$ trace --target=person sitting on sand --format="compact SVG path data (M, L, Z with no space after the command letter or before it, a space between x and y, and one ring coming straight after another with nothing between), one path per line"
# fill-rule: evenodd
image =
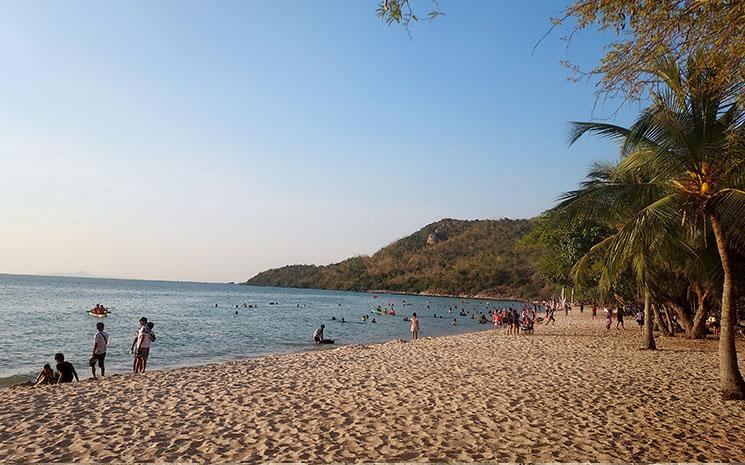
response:
M54 371L49 364L45 364L42 370L39 374L36 379L33 383L34 386L37 386L49 384L56 384L57 380Z
M67 383L71 383L74 379L79 382L78 375L74 367L71 363L64 360L64 355L61 353L56 353L54 358L56 362L57 378L56 384Z
M745 320L738 320L735 324L735 329L736 333L740 335L741 337L745 337Z
M324 333L325 325L321 324L319 328L315 331L313 336L316 344L320 344L323 342L324 338Z

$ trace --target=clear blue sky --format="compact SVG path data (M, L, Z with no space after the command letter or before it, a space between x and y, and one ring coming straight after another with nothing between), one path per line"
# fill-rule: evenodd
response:
M83 271L100 276L239 282L264 269L291 263L329 263L357 254L366 254L439 218L526 218L549 208L560 193L577 185L592 160L616 156L616 147L591 139L569 149L566 144L567 121L590 119L594 101L592 84L571 84L559 60L567 58L590 65L601 56L604 39L594 33L582 33L568 49L555 33L530 53L566 1L440 1L448 16L412 27L410 39L401 27L389 27L375 16L376 0L358 1L246 1L6 2L0 20L0 273L42 273ZM630 111L621 111L615 122L628 123ZM598 108L595 116L607 116L614 107ZM418 1L424 12L430 2Z

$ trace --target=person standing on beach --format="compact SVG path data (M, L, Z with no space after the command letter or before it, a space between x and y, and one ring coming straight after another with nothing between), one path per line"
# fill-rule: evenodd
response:
M74 379L79 382L78 376L74 367L71 363L64 360L64 355L61 353L57 353L54 357L56 362L57 378L56 384L67 383L71 383Z
M636 321L641 331L643 331L644 319L644 314L642 309L641 308L637 310L636 315Z
M150 339L151 341L150 348L152 348L152 342L153 344L156 340L156 335L154 331L154 322L150 321L148 321L147 326L150 331Z
M597 315L597 304L593 304L592 307L592 319L595 320Z
M513 334L518 335L520 334L520 317L516 309L512 309L511 315L512 314L511 318L513 329Z
M416 313L413 313L413 314L410 321L410 330L412 334L412 339L414 340L418 339L418 334L420 326Z
M623 305L619 305L616 312L617 316L616 315L617 322L616 329L618 330L620 324L620 329L625 329L624 324L624 313L625 309Z
M101 377L103 378L105 374L105 368L104 364L109 336L104 330L104 323L100 322L96 324L97 332L94 337L94 342L90 362L92 377L96 380L96 363L99 367L101 372Z
M136 373L144 372L146 367L147 361L152 340L151 337L151 331L148 325L148 321L146 317L142 317L139 321L140 327L136 334L132 349L134 356L133 372Z
M605 307L604 310L606 314L606 321L605 325L607 330L609 330L612 324L612 314L611 310L607 307Z

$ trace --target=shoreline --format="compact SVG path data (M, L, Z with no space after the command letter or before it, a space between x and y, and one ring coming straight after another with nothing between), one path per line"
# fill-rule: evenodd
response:
M717 342L660 337L657 352L637 351L642 338L637 328L606 332L602 320L573 312L567 317L558 314L557 326L537 325L535 335L512 336L493 330L404 341L399 339L367 345L349 345L320 350L108 377L98 382L39 388L0 390L0 422L3 426L0 462L292 462L297 463L390 462L744 462L745 453L740 440L745 434L745 402L722 402L718 390Z
M364 344L351 342L347 344L315 344L310 341L308 349L293 350L286 352L245 357L241 356L233 359L191 364L177 364L148 370L144 373L161 373L174 370L191 369L200 369L212 366L254 361L267 358L282 357L299 354L311 354L326 351L331 351L348 347L356 347L366 349L393 343L406 342L410 339L394 338L383 341ZM474 330L456 334L445 334L430 336L422 336L420 340L454 337L478 333L493 329L493 325L489 323ZM13 384L0 385L0 390L45 389L49 386L35 388L21 382ZM134 377L139 375L130 372L118 372L105 376L105 379L124 377ZM70 384L74 385L95 382L93 378L89 376ZM88 366L83 366L85 377L89 372ZM36 378L35 373L29 380ZM10 375L13 377L22 375Z
M177 369L198 368L226 363L231 363L254 360L269 357L278 357L296 354L314 353L322 351L328 351L350 346L366 348L398 341L405 341L409 339L393 338L374 342L366 343L354 342L334 344L315 344L309 340L307 348L291 349L280 352L250 356L236 356L230 359L191 363L186 362L163 366L162 368L149 369L147 373L165 371ZM38 371L27 375L21 374L11 375L0 379L19 378L19 382L15 382L11 384L0 384L0 390L30 388L25 382L33 380L38 375ZM478 333L490 330L494 328L490 320L487 324L480 324L468 330L455 334L441 334L422 336L421 339L433 339ZM88 376L89 370L88 365L82 364L82 373L85 378L81 377L81 383L93 380ZM105 378L134 375L128 371L111 373Z
M323 288L303 287L263 285L251 284L246 281L235 284L236 285L263 288L290 289L313 290L340 292L346 292L366 294L378 294L407 296L430 297L459 299L476 300L533 303L537 302L541 299L535 299L493 296L487 295L472 295L468 294L456 295L425 292L418 293L414 292L383 290L351 290L343 289Z
M510 298L494 296L478 295L454 295L434 293L425 292L419 293L394 291L382 290L367 290L366 293L377 294L403 295L408 296L430 297L447 298L466 300L474 300L497 301L508 302L531 303L536 302L533 300L522 298Z

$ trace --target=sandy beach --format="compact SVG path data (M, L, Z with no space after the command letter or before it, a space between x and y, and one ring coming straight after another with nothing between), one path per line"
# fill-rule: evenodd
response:
M535 336L510 336L494 331L405 342L397 341L364 347L354 346L181 369L154 371L139 376L123 375L71 385L0 390L0 462L196 462L251 462L445 461L450 462L522 461L639 462L670 461L745 462L745 404L719 400L716 341L689 341L679 338L659 339L659 352L639 352L640 334L635 325L624 331L605 330L601 319L593 321L575 311L568 317L558 314L555 328L538 325Z

